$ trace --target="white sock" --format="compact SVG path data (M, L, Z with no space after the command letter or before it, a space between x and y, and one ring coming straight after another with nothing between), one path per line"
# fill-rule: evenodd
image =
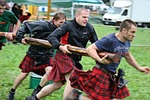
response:
M80 94L78 98L78 100L81 100L82 94Z

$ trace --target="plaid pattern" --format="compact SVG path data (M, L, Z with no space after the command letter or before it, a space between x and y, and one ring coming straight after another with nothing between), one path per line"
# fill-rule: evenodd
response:
M92 71L88 70L90 71L85 72L81 70L79 70L75 68L72 73L70 78L71 84L72 87L75 88L79 89L85 92L91 100L109 100L114 98L121 99L122 99L130 95L128 90L126 86L122 87L124 88L118 89L117 87L111 79L109 74L107 74L101 70L95 67L94 67Z
M72 71L74 65L73 64L72 60L68 55L63 53L64 52L58 51L57 50L55 57L54 55L53 62L54 62L53 65L52 69L48 77L48 80L53 80L54 82L61 81L62 81L63 85L66 81L65 78L65 74L71 71Z
M35 62L30 56L26 55L23 60L19 66L19 67L22 71L22 72L26 73L33 72L35 73L43 76L45 73L45 69L46 67L51 65L52 67L53 61L51 57L50 60L50 64L44 64L37 66L36 67Z

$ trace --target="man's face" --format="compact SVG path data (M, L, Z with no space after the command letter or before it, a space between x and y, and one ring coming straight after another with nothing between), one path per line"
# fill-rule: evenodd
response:
M86 26L87 22L88 24L89 16L89 12L84 10L83 10L80 15L76 15L76 20L78 24L82 26Z
M128 41L132 42L134 37L135 37L135 32L136 34L137 27L136 27L133 25L130 26L132 27L128 30L123 31L125 32L124 35L124 39Z
M60 27L65 21L65 19L58 19L60 20L55 21L57 20L54 20L54 24L55 26Z
M6 9L6 6L1 6L0 4L0 14L1 16Z

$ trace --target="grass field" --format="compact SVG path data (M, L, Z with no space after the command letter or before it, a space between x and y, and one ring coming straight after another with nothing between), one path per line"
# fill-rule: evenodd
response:
M10 43L5 46L1 52L0 50L0 69L1 67L0 74L0 100L6 100L6 95L7 97L8 92L12 86L15 78L20 72L18 66L22 60L28 48L28 46L22 45L20 44L14 45ZM142 73L141 73L132 67L127 64L124 59L123 59L119 67L123 69L125 72L125 77L129 82L127 85L129 88L131 94L132 95L124 100L150 100L150 93L149 89L150 85L150 75L145 75ZM149 66L150 68L150 38L149 40L150 34L150 29L138 29L136 36L132 44L133 45L131 48L131 52L135 57L141 66ZM27 77L19 87L16 92L15 100L24 100L26 96L30 95L33 90L31 89L29 89L29 81L30 77ZM98 25L94 25L94 26L99 37L99 38L113 32L117 32L116 31L114 27ZM89 70L90 69L94 66L95 62L91 58L87 57L83 57L82 61L81 62L83 65L85 70ZM57 91L51 95L46 97L42 100L62 100L63 89L64 87L63 88Z

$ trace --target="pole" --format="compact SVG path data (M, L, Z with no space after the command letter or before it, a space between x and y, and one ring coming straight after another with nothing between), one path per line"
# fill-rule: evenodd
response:
M28 37L27 36L25 40L28 44L33 45L35 45L45 47L50 48L53 46L46 40L39 39ZM107 54L108 54L107 58L109 61L118 63L120 60L120 55L118 54L106 52L98 52L98 54L101 58L105 56ZM79 54L85 56L89 56L87 53L86 49L81 47L73 46L69 45L67 46L68 48L67 49L71 52L75 54Z
M47 20L51 19L50 18L50 14L51 10L50 12L51 8L51 0L48 0L48 7L47 16Z
M74 5L72 1L71 13L71 19L74 19Z

